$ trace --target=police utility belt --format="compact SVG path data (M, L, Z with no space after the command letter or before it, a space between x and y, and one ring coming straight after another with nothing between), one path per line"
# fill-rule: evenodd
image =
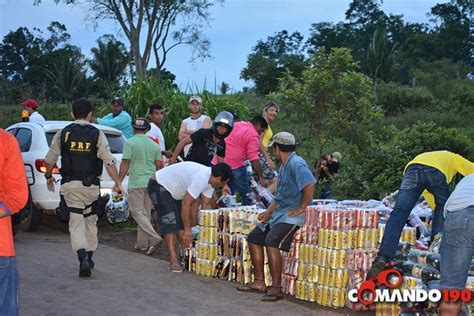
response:
M82 185L86 187L90 187L92 185L100 185L100 179L97 177L93 176L89 176L83 177L85 176L80 177L76 176L63 176L61 180L61 185L71 181L82 181Z

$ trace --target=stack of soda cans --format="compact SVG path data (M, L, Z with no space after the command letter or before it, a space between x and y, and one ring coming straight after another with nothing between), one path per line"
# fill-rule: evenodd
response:
M376 210L330 204L311 206L307 208L305 225L301 228L299 237L300 243L296 238L289 255L297 255L297 260L286 258L284 270L294 272L295 267L298 266L297 278L294 288L295 298L315 302L321 305L331 307L345 307L347 298L347 289L349 282L349 264L350 256L357 257L352 262L354 268L358 269L360 265L369 265L371 257L364 254L373 253L378 241L378 214ZM284 288L288 294L292 294L289 286ZM289 281L290 286L292 278L286 277Z
M199 238L195 247L186 249L185 256L185 266L187 270L193 271L198 275L223 279L233 282L246 283L252 282L253 278L253 270L246 237L256 225L258 215L262 210L252 206L243 206L231 208L223 208L216 210L200 210L199 215ZM265 255L265 281L268 286L270 283L270 276L266 254Z

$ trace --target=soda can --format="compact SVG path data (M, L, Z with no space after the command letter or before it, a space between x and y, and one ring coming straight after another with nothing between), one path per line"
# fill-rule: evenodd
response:
M314 302L316 301L316 284L311 282L308 282L306 283L307 289L306 293L307 297L307 301Z
M341 294L342 294L340 289L338 288L331 288L331 307L343 307L339 304L341 304Z
M319 247L321 246L317 246L317 256L315 262L315 264L322 266L324 266L324 262L325 258L324 259L325 252L325 248Z
M328 247L327 246L328 237L327 234L327 230L323 228L320 228L319 231L319 235L318 233L319 239L319 245L324 248Z
M315 246L311 244L309 245L308 246L308 263L312 263L311 264L314 262L315 252Z
M295 298L297 299L301 299L301 285L302 281L301 280L297 280L295 283Z
M330 296L329 287L325 285L325 286L322 287L321 304L323 306L328 306L328 301L331 301L330 300ZM329 297L329 300L328 299Z
M317 283L319 279L319 266L315 265L313 265L313 272L312 270L310 281L313 282Z
M357 242L356 244L357 248L365 248L366 232L366 230L364 229L358 229L357 234Z
M332 279L331 286L335 288L341 288L343 287L342 283L343 285L344 270L340 269L334 269L336 270L332 270Z
M333 248L334 232L333 230L328 230L327 235L328 236L327 239L327 248Z
M217 244L209 244L209 258L210 260L214 260L217 256Z
M203 227L204 225L204 214L205 210L200 210L198 216L199 214L198 218L198 222L199 226Z
M305 300L306 298L306 282L304 281L299 281L301 282L300 287L300 298L301 300Z
M340 249L350 249L349 236L349 231L345 230L346 231L340 231L338 232L340 236L341 240L341 245Z
M298 277L298 280L304 280L305 275L306 263L302 262L299 262L297 277Z
M351 245L351 249L356 249L357 247L358 239L358 235L359 229L355 229L350 232L352 232Z
M216 228L211 228L213 229L209 229L209 239L211 243L217 243L218 239L218 232Z
M343 277L342 288L347 288L347 287L349 284L349 270L345 269L343 271Z
M338 210L337 209L334 213L334 223L333 225L335 230L339 230L342 228L343 222L342 224L343 216L344 211Z
M370 231L370 246L369 248L375 249L377 246L379 237L378 236L378 229L376 228L372 228ZM377 212L372 212L375 213Z
M318 284L316 287L316 303L320 305L321 305L322 301L322 285Z
M309 263L307 263L305 268L304 279L305 281L309 281L312 275L312 273L313 265Z
M341 231L334 231L333 234L333 248L336 249L342 249L343 242L343 238L342 233Z
M304 244L299 244L298 247L298 257L297 255L298 260L303 262L304 260Z

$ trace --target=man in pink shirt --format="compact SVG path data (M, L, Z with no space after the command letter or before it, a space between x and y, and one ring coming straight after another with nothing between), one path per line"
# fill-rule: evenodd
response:
M262 116L256 116L249 122L236 122L230 135L225 139L226 145L226 149L224 162L228 164L232 169L234 177L233 181L229 183L230 190L234 193L239 193L243 205L250 205L246 195L250 192L249 181L246 169L245 161L249 159L261 185L264 185L266 181L263 177L260 167L258 154L260 141L260 135L268 128L268 124Z

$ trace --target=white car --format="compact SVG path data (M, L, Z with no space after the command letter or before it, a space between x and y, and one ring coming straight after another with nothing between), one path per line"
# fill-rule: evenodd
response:
M42 213L54 215L56 210L59 206L60 198L59 193L61 177L59 173L61 162L59 157L57 165L53 170L53 176L56 180L54 192L50 192L47 187L46 180L44 176L46 169L45 157L50 147L54 135L60 130L73 122L68 121L47 121L41 124L25 122L15 124L5 129L15 136L19 144L22 154L26 174L29 187L29 199L24 209L21 213L21 222L16 221L20 226L22 230L31 231L37 230L41 223ZM117 161L117 170L121 162L123 146L126 140L121 131L110 127L95 124L93 125L105 133L107 139L112 153ZM114 185L114 182L104 167L101 178L101 194L110 193ZM125 178L123 186L126 191L128 178Z

